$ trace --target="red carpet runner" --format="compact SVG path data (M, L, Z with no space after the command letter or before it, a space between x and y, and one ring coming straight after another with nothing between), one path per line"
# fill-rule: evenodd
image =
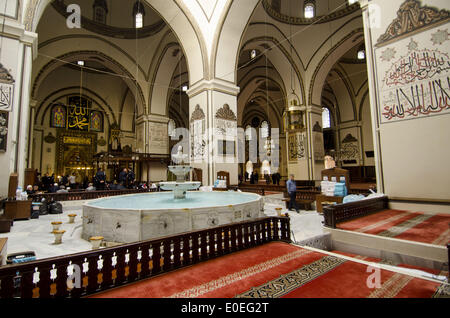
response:
M400 239L437 245L445 245L449 242L450 236L449 226L450 220L450 215L434 214L428 214L395 210L387 210L353 220L340 223L336 227L340 229Z
M305 297L328 298L395 297L417 297L421 298L438 297L449 293L448 287L437 283L380 269L380 288L371 288L367 287L367 281L372 272L367 272L367 265L354 262L305 249L285 243L275 242L222 257L169 273L91 296L95 298L161 298L165 297L180 298L220 298L243 297L257 298L262 297Z

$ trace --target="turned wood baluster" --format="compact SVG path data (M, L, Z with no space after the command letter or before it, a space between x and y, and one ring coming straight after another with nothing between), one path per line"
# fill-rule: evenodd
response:
M180 267L181 265L181 242L182 238L178 237L175 237L173 241L173 267L176 268Z
M230 241L231 239L231 231L230 227L226 226L223 230L224 249L224 253L230 253L231 251Z
M249 242L250 237L249 228L248 224L245 224L241 225L241 227L242 230L240 231L241 233L243 229L243 237L244 241L243 244L243 248L246 248L250 246Z
M188 235L184 235L182 239L183 241L183 255L182 264L184 265L188 265L191 263L190 252L191 251L190 244L190 236Z
M199 259L199 241L198 243L199 237L199 233L193 233L191 236L191 246L192 260L191 258L192 264L194 264L198 263Z
M242 249L244 244L243 243L243 231L242 226L236 226L235 229L237 232L237 249L240 250Z
M164 262L163 267L163 271L168 271L172 268L171 253L171 240L167 239L163 241L164 252L163 253Z
M236 226L232 226L230 227L231 237L231 252L233 252L237 250L238 248L238 242L237 242L239 238L238 237L236 231L237 230Z
M273 240L277 241L278 239L279 241L279 219L277 218L273 218L273 231L274 235L273 236Z
M219 256L224 254L223 240L223 236L222 236L224 232L223 228L215 231L216 238L217 250L217 255L219 255Z
M202 231L201 234L201 255L200 259L203 260L207 260L208 258L208 249L207 251L208 241L207 243L208 232L206 231Z
M152 271L152 275L158 274L161 270L160 261L161 263L161 256L160 252L161 242L159 241L152 243L153 252L152 259L153 268Z

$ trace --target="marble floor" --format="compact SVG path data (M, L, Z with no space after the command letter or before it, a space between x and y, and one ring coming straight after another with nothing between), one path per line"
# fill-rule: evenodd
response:
M81 238L82 226L82 201L75 202L63 202L63 213L55 215L42 215L38 219L22 220L15 221L10 233L1 233L0 238L4 237L8 237L7 250L7 254L29 251L34 251L38 259L53 257L87 251L91 250L91 244L87 241ZM295 242L310 238L324 233L322 226L323 216L315 211L310 211L290 212L286 210L280 195L265 196L265 213L268 217L276 215L275 207L283 207L282 213L288 213L291 221L292 240ZM63 236L62 240L62 244L55 245L51 222L58 221L62 222L61 229L66 231ZM68 214L77 214L74 224L68 224L69 219Z

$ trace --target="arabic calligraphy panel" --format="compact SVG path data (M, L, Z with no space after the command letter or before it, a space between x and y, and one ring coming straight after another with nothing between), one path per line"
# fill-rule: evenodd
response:
M13 110L12 109L13 103L14 85L10 83L0 83L0 110L9 111Z
M437 29L430 29L410 38L406 38L393 44L388 47L378 48L374 51L377 65L378 89L380 104L379 115L381 124L450 113L450 63L449 46L432 40ZM384 52L395 47L396 55L389 59L384 58Z

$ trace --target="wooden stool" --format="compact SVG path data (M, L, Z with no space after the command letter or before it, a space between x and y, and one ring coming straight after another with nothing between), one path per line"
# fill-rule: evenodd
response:
M90 237L90 239L89 239L92 245L92 249L95 250L95 249L99 249L100 246L104 238L103 236L93 236L95 237Z
M55 239L54 244L61 244L62 242L62 237L65 232L67 231L64 230L55 230L52 232L55 236Z

